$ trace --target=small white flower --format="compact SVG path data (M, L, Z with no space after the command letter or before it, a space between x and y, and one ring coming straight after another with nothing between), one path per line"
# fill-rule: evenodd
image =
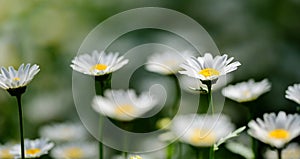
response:
M206 91L208 91L207 88L208 87L204 84L198 79L193 78L188 76L180 76L180 80L183 89L188 92L193 93L199 93L199 90L201 90L201 88ZM212 91L216 91L222 88L223 87L232 80L232 76L227 75L226 78L219 78L215 84L213 85L212 86Z
M161 74L167 75L172 74L176 74L178 71L182 69L180 66L186 59L192 56L192 53L188 51L182 52L184 53L179 54L175 52L167 51L168 52L158 53L157 53L153 55L148 59L147 63L146 68L148 71L155 72Z
M296 143L292 143L290 144L286 147L286 148L282 150L282 159L299 159L300 157L300 146ZM277 152L276 150L270 150L270 149L266 151L265 156L266 159L278 159Z
M55 158L56 159L92 159L97 158L98 154L97 144L95 143L83 142L77 143L77 142L75 143L69 143L58 146L55 147L51 153L51 157Z
M188 59L182 64L180 66L184 69L183 71L179 71L179 73L184 74L191 77L202 80L203 81L210 81L217 80L220 76L225 75L237 69L237 67L241 65L238 61L231 63L232 62L234 58L232 57L228 59L228 55L224 54L225 55L213 57L210 53L205 53L203 57L192 57Z
M99 76L111 73L116 71L121 68L128 63L128 59L124 59L124 57L123 56L119 56L119 53L109 53L107 54L103 51L99 53L96 49L92 54L86 54L80 55L75 57L72 61L71 67L76 71L80 72L84 74L95 76Z
M144 114L149 111L156 106L157 102L157 101L152 99L148 92L144 92L142 93L138 96L134 90L106 90L104 94L104 97L100 96L95 96L92 103L92 106L95 111L111 118L122 121L130 121L142 116Z
M36 74L40 71L39 66L35 64L32 67L31 64L26 64L25 68L23 63L19 68L18 70L15 70L12 66L8 67L8 69L1 67L0 81L0 87L6 90L10 89L14 89L18 88L23 87L30 83Z
M270 82L266 79L263 80L259 82L256 82L252 79L251 79L246 82L242 82L234 85L230 85L222 89L222 93L223 95L224 96L238 102L247 102L255 100L260 96L265 93L271 90L271 86Z
M10 148L11 150L12 146L11 144L8 144L4 145L0 145L0 158L3 159L13 159L14 157L14 155L10 153Z
M81 124L77 123L61 123L59 124L55 124L44 126L41 128L39 132L42 137L48 138L54 141L61 142L78 140L82 140L82 139L86 138L86 131L84 127Z
M297 114L291 115L293 114L286 115L286 113L281 111L276 117L276 113L264 114L263 119L257 118L256 121L253 120L248 123L249 128L248 133L255 138L265 143L277 148L282 148L293 139L299 135L300 133L300 116Z
M287 90L286 89L286 93L285 97L288 99L292 100L297 103L300 104L300 84L294 84L293 86L289 86Z
M235 129L233 125L229 120L227 116L223 115L204 115L190 114L188 115L183 115L176 117L173 121L172 127L171 130L181 141L198 147L206 147L214 145L216 143L222 138L226 136Z
M25 139L24 141L25 157L28 158L37 158L43 155L48 154L49 151L54 147L54 143L49 141L48 139L39 139L31 140ZM10 151L10 153L14 155L15 157L20 158L21 158L21 146L19 145L14 145Z

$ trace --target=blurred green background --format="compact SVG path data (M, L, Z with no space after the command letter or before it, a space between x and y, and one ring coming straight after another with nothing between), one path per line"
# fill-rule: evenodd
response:
M289 85L300 82L300 22L299 18L300 12L300 0L254 0L250 1L232 0L150 0L125 0L121 1L115 0L106 1L102 0L17 0L0 0L0 65L7 67L11 65L17 67L22 63L35 63L40 65L41 71L32 82L23 98L25 119L25 137L33 138L38 136L37 131L40 126L44 124L69 120L76 121L78 117L72 99L72 71L69 66L86 35L98 24L110 16L129 9L140 7L162 7L176 10L189 16L194 19L206 29L216 43L221 53L227 53L243 64L234 74L234 83L253 78L257 80L268 78L272 84L272 90L261 97L256 103L259 109L257 116L261 116L265 112L284 110L288 112L295 112L298 105L284 98L285 91ZM18 139L18 119L16 101L4 91L0 91L0 143ZM232 117L233 122L240 126L247 124L245 116L247 109L234 102L226 100L224 112ZM131 43L138 44L151 42L151 36L133 36ZM120 51L130 44L124 44L117 45L113 50ZM140 31L139 35L148 34Z

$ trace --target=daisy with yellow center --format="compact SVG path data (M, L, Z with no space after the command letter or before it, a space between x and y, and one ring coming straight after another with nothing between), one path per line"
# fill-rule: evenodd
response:
M19 70L16 70L11 66L7 69L3 67L1 67L0 80L0 87L6 90L16 89L19 88L24 87L30 83L34 77L40 70L38 65L25 64L27 65L22 64L18 69Z
M250 129L248 131L249 134L255 138L273 147L280 149L282 148L293 139L298 136L300 135L300 117L298 114L290 115L292 114L286 115L286 113L281 111L277 116L273 113L268 114L264 114L264 120L258 118L255 122L254 120L250 121L248 125Z
M232 62L234 58L233 57L229 58L226 54L219 56L219 55L214 57L209 53L205 53L203 57L192 57L188 59L182 64L180 65L184 70L178 72L194 78L199 79L202 81L214 81L218 79L219 77L227 74L237 69L237 67L241 65L239 62Z
M54 147L54 143L51 142L47 139L41 139L31 140L25 139L24 146L25 144L25 158L37 158L42 156L43 155L48 154L49 151ZM12 154L16 157L19 158L21 157L21 152L20 145L17 145L13 147L10 152Z
M251 79L246 82L242 82L234 85L230 85L222 89L222 93L223 95L224 96L238 102L247 102L255 100L260 96L265 93L271 90L271 86L270 82L266 79L263 80L259 82L256 82L252 79Z
M114 72L121 68L128 63L128 60L123 57L124 56L119 56L119 53L105 53L104 51L100 52L99 53L96 49L92 54L83 54L75 57L72 61L71 67L76 71L85 74L95 76L100 76Z
M97 96L93 99L92 106L96 112L100 113L111 118L122 121L130 121L140 117L144 114L149 111L156 106L157 102L156 100L152 99L148 92L144 92L142 93L138 96L135 92L134 90L108 90L104 92L104 97L100 96Z
M176 74L179 70L183 69L180 66L186 59L192 56L192 53L189 51L179 52L173 51L175 52L167 51L166 52L158 53L156 53L149 57L148 61L147 62L146 69L149 71L154 72L165 75Z
M289 86L287 90L286 89L286 93L285 98L289 99L297 103L298 104L300 104L300 84L294 84L293 86Z
M97 146L95 143L83 142L77 143L69 143L65 144L55 147L51 153L51 155L53 158L62 159L88 159L97 158L98 154L97 150Z
M205 115L190 114L186 115L183 115L176 117L173 121L172 125L171 130L179 140L197 147L209 147L217 143L217 141L226 136L234 129L233 125L225 115Z
M300 157L300 147L298 143L292 143L287 146L287 147L282 150L282 159L299 159ZM266 159L278 159L278 157L276 156L278 156L276 151L272 150L270 150L270 149L266 151L265 156Z
M7 145L0 145L0 158L3 159L13 159L14 158L13 154L10 153L10 150L12 146L9 144L5 144Z

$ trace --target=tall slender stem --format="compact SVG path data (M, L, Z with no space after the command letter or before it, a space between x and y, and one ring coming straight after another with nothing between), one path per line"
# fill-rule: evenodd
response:
M25 155L24 144L23 127L23 116L21 102L21 94L16 96L18 105L19 115L19 120L20 130L21 146L21 158L24 159L25 159Z
M123 155L124 159L127 159L128 158L128 154L125 150L123 153Z
M167 146L166 159L172 159L173 149L174 145L175 144L171 143Z
M176 109L178 109L180 104L181 98L181 93L179 80L177 78L175 74L174 74L170 75L170 76L175 83L175 89L176 89L174 102L172 106L171 112L170 114L171 116L176 114Z
M282 149L277 149L277 151L278 159L282 159Z
M210 151L210 157L208 158L213 159L214 159L214 155L215 151L214 153L214 148L215 147L211 146Z

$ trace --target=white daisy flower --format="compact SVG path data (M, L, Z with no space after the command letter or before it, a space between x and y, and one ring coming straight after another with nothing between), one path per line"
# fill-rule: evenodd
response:
M286 93L285 97L288 99L292 100L297 103L300 104L300 84L294 84L293 86L289 86L287 90L286 89Z
M180 66L186 59L192 56L192 53L188 51L183 52L179 54L175 52L168 51L166 52L153 54L150 58L149 56L147 63L146 68L148 71L155 72L161 74L167 75L172 74L176 74L179 70L183 69Z
M54 143L49 141L48 139L40 139L30 140L26 139L24 140L25 152L25 157L28 158L37 158L43 155L48 154L49 151L54 147ZM11 155L12 154L17 158L21 158L21 146L19 145L14 145L10 151Z
M55 147L51 152L51 157L55 158L56 159L92 159L97 158L98 154L98 148L96 143L85 142L75 143L69 143L58 146Z
M51 139L51 140L59 142L64 142L68 141L81 140L86 138L86 131L82 124L76 123L62 123L58 124L55 124L44 126L41 128L39 132L42 137Z
M3 159L13 159L14 157L15 156L11 153L10 152L11 147L12 149L12 145L11 144L7 144L5 145L0 145L0 158Z
M104 97L100 96L95 96L92 102L92 106L95 111L111 118L122 121L130 121L140 117L144 114L149 111L156 106L157 102L156 100L152 99L152 98L149 94L149 92L144 92L142 93L138 96L134 90L106 90L104 94Z
M234 58L233 57L229 58L228 59L228 55L224 54L225 55L213 57L211 53L205 53L203 57L192 57L188 59L182 64L180 65L184 70L178 72L194 78L199 79L202 81L212 81L216 80L221 76L231 72L237 69L237 67L241 65L238 61L231 63L232 62Z
M206 147L214 145L216 143L222 138L226 136L235 129L232 123L230 122L228 117L224 115L206 115L190 114L188 115L182 115L175 118L172 125L171 130L181 141L198 147Z
M286 148L282 150L282 159L299 159L300 157L300 147L298 143L292 143L290 144L286 147ZM265 156L266 159L278 159L277 153L278 152L274 150L270 150L270 149L266 151Z
M128 63L128 59L124 59L124 56L119 56L119 53L109 53L107 54L103 51L99 53L97 50L94 50L92 54L86 54L80 55L75 57L72 61L71 67L76 71L80 72L84 74L95 76L99 76L111 73L121 68Z
M222 89L222 92L223 96L224 96L238 102L247 102L255 100L260 96L265 93L271 90L271 86L270 82L266 79L263 80L259 82L256 82L252 79L251 79L246 82L244 82L238 83L234 85L230 85Z
M35 75L40 71L39 66L35 64L32 67L31 64L26 64L26 67L23 63L19 68L20 69L16 70L11 66L7 69L3 67L1 67L0 82L0 87L6 90L15 89L22 87L24 87L31 82Z
M208 91L207 86L200 81L200 80L187 76L183 76L185 75L181 76L179 82L180 80L183 89L188 92L193 93L200 93L198 92L202 89L206 91ZM220 78L217 81L213 86L212 84L212 91L216 91L224 87L228 83L231 81L232 81L232 76L228 76L230 75L226 76L226 79Z
M297 114L291 115L293 114L286 115L286 113L281 111L276 117L276 113L264 114L264 119L257 118L256 121L253 120L248 123L249 128L248 133L249 134L255 138L265 143L277 148L282 148L293 139L299 135L300 133L300 116Z

